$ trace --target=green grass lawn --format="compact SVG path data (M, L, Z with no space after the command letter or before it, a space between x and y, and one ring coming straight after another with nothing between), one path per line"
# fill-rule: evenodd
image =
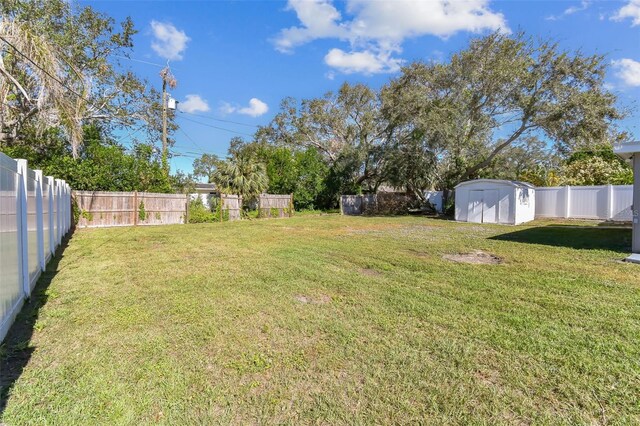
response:
M629 249L631 230L598 227L593 224L538 222L528 226L484 226L413 217L384 218L309 216L284 219L194 225L80 230L73 235L59 261L52 263L32 304L25 309L3 349L2 378L6 406L0 420L8 425L35 424L264 424L481 423L623 424L640 422L640 266L620 262ZM504 260L497 265L455 263L442 256L481 250Z

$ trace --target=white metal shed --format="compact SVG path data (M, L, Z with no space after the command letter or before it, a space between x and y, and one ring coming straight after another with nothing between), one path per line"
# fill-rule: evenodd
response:
M535 187L529 183L507 180L477 179L458 184L455 188L455 217L457 221L480 223L521 224L533 220L535 216Z

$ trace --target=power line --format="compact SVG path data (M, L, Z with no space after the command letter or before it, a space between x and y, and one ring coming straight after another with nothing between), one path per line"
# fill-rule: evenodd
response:
M152 62L146 61L119 55L112 55L117 58L146 64L151 65L162 68L163 68L167 65L164 65Z
M7 45L11 47L17 53L28 61L34 66L43 72L49 77L74 94L82 99L86 100L84 97L68 86L56 77L55 77L48 71L42 67L33 60L27 55L25 54L5 38L2 36L0 36L0 40L4 41Z
M110 112L106 110L102 107L98 107L90 101L91 100L80 94L53 75L47 70L38 64L27 55L21 51L4 37L0 35L0 39L9 46L17 53L24 58L34 66L40 70L44 73L50 78L65 88L74 95L90 104L90 106L96 109L96 110L106 112L110 116L109 118L119 121L122 123L127 124L124 120L114 116L112 116Z
M235 131L233 130L220 127L194 120L185 117L181 117L182 119L198 124L208 127L233 133L234 133L245 136L253 137L254 135L246 133Z
M205 153L205 150L198 145L195 141L195 140L190 137L182 128L178 126L178 128L192 143L195 147L204 153Z
M184 114L187 114L199 117L205 118L216 121L233 124L249 127L255 128L259 128L261 126L245 123L229 120L221 119L214 117L206 115L192 113L184 111L178 111Z

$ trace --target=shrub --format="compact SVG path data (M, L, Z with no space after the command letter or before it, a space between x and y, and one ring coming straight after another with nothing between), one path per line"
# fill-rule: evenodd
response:
M216 222L217 220L216 215L212 212L206 207L204 205L200 197L189 201L189 210L188 223L199 223Z

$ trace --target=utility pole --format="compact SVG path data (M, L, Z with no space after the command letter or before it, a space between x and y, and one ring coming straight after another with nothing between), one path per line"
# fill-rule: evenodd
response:
M163 77L162 90L162 166L164 171L167 176L169 172L168 157L167 134L167 105L166 92L167 80Z
M171 72L168 64L160 73L162 80L162 166L165 173L168 177L169 172L168 155L168 141L167 128L168 110L167 89L167 85L172 89L176 87L177 81Z

